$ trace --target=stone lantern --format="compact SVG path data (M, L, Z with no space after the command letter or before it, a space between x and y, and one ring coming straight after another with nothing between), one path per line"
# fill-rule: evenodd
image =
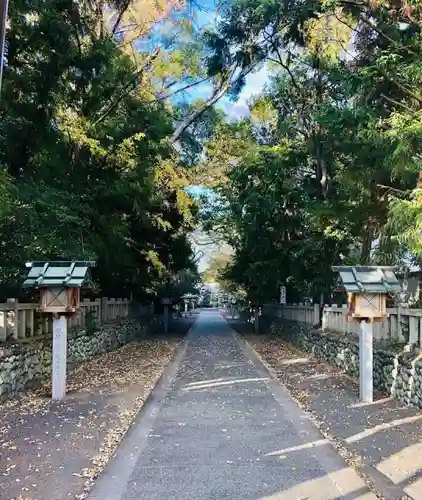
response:
M397 294L401 288L398 280L394 273L395 267L377 266L333 266L332 270L339 273L339 283L346 294L348 303L347 320L360 323L359 365L360 395L361 401L373 403L373 322L383 322L387 317L386 303L388 294Z
M40 291L39 311L53 314L53 345L52 368L52 399L63 399L66 394L67 335L67 316L76 313L80 307L80 288L92 285L89 268L95 266L95 262L89 261L58 261L54 262L39 261L25 263L29 271L23 284L23 288L34 288Z

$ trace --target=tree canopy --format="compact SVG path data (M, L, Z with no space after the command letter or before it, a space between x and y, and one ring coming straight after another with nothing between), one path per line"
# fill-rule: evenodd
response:
M107 7L103 2L84 3L67 0L28 3L19 0L9 5L8 60L4 74L0 128L2 176L0 214L0 257L3 294L18 294L25 260L62 259L94 259L98 261L95 276L102 292L119 296L123 294L154 295L161 284L184 269L196 269L187 235L195 225L196 204L184 191L189 182L189 172L171 142L177 110L162 95L163 88L171 88L172 81L192 77L192 61L188 65L180 55L186 48L186 43L169 42L163 34L155 47L148 40L157 24L165 21L180 32L187 32L176 16L182 6L175 2L118 2Z
M252 301L277 300L279 285L287 285L289 302L311 295L316 299L329 300L333 281L330 266L334 264L396 264L418 260L422 249L421 141L422 13L419 1L295 1L265 2L249 0L236 0L223 9L218 27L207 35L213 55L209 61L221 71L265 66L270 76L265 89L249 101L251 116L235 123L222 122L205 142L203 158L197 169L204 172L204 181L215 187L220 196L218 208L205 212L205 225L219 231L234 249L233 261L226 267L225 276L247 290Z
M17 295L25 260L90 258L99 261L94 274L102 294L154 296L196 287L199 276L191 235L196 228L212 232L214 241L227 242L232 248L231 259L214 259L206 276L216 276L229 289L241 288L254 301L276 300L280 284L287 284L290 301L311 295L328 301L332 283L331 265L342 263L399 263L422 256L422 190L421 159L422 9L417 0L285 0L277 1L237 0L219 5L217 24L198 30L192 19L192 5L183 1L81 2L70 0L24 2L20 0L9 4L8 55L1 99L0 277L3 296ZM250 115L237 119L227 116L218 103L223 99L236 100L251 73L264 70L269 74L265 88L248 102ZM196 202L185 189L192 184L203 184L215 192L211 203ZM199 98L182 99L198 85L203 85Z

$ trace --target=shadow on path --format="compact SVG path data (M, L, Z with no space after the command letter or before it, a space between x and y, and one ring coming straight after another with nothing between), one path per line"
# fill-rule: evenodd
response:
M231 323L262 357L280 380L302 406L311 412L323 432L333 438L343 452L387 499L401 499L405 492L416 499L422 499L422 481L420 472L422 468L422 414L420 410L403 406L399 401L379 395L377 400L371 405L360 403L358 397L359 387L357 381L342 373L335 367L322 363L284 342L282 338L272 334L255 335L247 325L243 325L239 322Z
M237 500L275 499L280 500L305 500L376 499L358 476L326 441L315 447L312 443L325 439L283 388L273 380L258 359L248 354L235 338L227 324L217 311L204 311L191 331L185 348L178 355L123 442L117 454L97 482L90 496L89 500L151 500L168 498L173 500Z

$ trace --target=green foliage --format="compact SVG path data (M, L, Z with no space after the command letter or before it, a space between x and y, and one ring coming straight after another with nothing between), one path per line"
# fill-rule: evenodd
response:
M154 53L128 54L107 31L98 28L108 20L99 20L95 4L82 4L71 0L23 2L19 0L10 5L8 39L9 45L8 64L4 74L0 128L2 177L0 197L1 281L4 291L19 288L25 260L88 258L98 260L98 266L94 272L103 294L118 296L132 292L136 295L154 294L167 276L191 266L192 254L187 238L195 219L195 205L185 192L188 181L179 157L172 147L173 117L172 109L162 101L149 99L157 90L151 85ZM178 56L174 54L167 73L179 77ZM148 19L151 23L162 14L154 11ZM157 81L163 76L157 71Z
M198 35L179 1L115 3L107 10L94 3L83 4L70 0L24 2L19 0L10 4L9 53L3 81L0 162L2 169L0 184L0 278L5 296L19 288L24 260L88 258L98 260L95 276L104 294L175 295L192 291L199 280L188 235L197 223L198 208L184 189L193 181L213 188L219 199L213 210L202 207L204 231L211 229L231 245L233 256L209 271L227 288L246 290L253 301L276 300L280 283L288 286L289 301L323 293L328 300L332 281L330 265L341 263L400 262L409 251L417 260L422 254L421 232L422 62L422 27L420 2L286 0L278 1L238 0L221 6L218 26ZM248 74L269 63L272 75L264 92L250 101L251 115L237 122L229 121L222 111L213 106L225 95L236 100ZM176 105L168 97L182 94L199 82L208 82L211 89L208 98ZM161 42L151 52L149 34L158 21L161 27L152 38Z
M387 226L391 233L395 235L395 239L400 243L410 249L415 257L419 260L422 256L422 189L419 188L412 191L410 199L392 198L390 206L390 218Z
M195 294L197 286L200 282L200 276L197 270L193 266L190 268L184 269L172 275L168 276L168 279L157 288L158 295L162 297L167 297L176 300L186 294Z
M221 290L228 291L229 286L224 279L224 273L232 261L230 253L224 252L220 250L213 252L206 270L204 271L202 279L205 284L214 283L219 283Z
M328 301L332 288L330 265L366 263L399 264L406 255L418 259L422 254L421 182L416 180L421 169L422 51L422 26L418 2L380 2L303 1L260 2L252 0L237 0L224 10L216 34L209 35L212 67L229 68L233 65L271 64L272 77L265 91L250 103L252 117L239 123L219 125L207 141L205 150L211 153L217 144L226 146L210 156L222 160L213 164L207 154L201 163L207 179L214 179L221 202L213 212L206 211L206 225L219 231L234 248L233 260L226 270L226 278L246 289L253 301L277 300L279 284L287 285L289 302L311 295L319 301L321 292ZM246 52L251 58L244 62Z

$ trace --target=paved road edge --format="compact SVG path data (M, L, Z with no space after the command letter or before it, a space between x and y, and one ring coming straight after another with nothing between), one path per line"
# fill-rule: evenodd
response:
M333 469L332 465L334 461L343 460L345 469L340 481L337 478L333 480L341 491L348 488L351 483L356 485L361 489L366 488L368 491L364 498L381 498L382 494L375 485L367 477L362 471L358 471L348 463L347 458L338 449L335 442L330 437L323 434L311 414L307 411L299 406L296 401L286 387L278 380L274 371L251 345L244 338L231 328L233 336L251 361L258 372L265 378L269 380L268 385L275 399L281 404L281 400L285 403L286 396L291 402L288 409L284 403L282 407L287 410L292 416L291 420L299 432L304 430L303 425L298 426L298 422L304 421L299 418L300 413L305 414L308 418L308 424L306 428L309 437L314 441L325 439L329 447L326 446L323 453L317 453L317 448L315 448L317 458L324 467L328 471ZM344 498L357 498L345 493Z
M316 426L324 436L324 437L330 441L345 461L352 467L371 489L380 497L386 500L417 500L420 498L412 495L412 493L398 486L387 478L381 472L371 465L363 463L356 465L356 463L350 463L350 456L345 451L346 445L341 439L324 432L320 428L320 424L308 410L304 409ZM278 379L273 369L268 364L250 344L250 343L235 331L232 330L237 340L244 345L248 352L253 352L263 365L271 376L280 385L291 395L290 391Z
M86 500L121 500L138 459L145 448L150 430L168 393L175 378L181 362L190 341L190 335L196 324L196 319L183 340L177 347L172 358L158 378L154 386L151 390L144 404L131 425L123 437L115 453L94 483L88 495Z

